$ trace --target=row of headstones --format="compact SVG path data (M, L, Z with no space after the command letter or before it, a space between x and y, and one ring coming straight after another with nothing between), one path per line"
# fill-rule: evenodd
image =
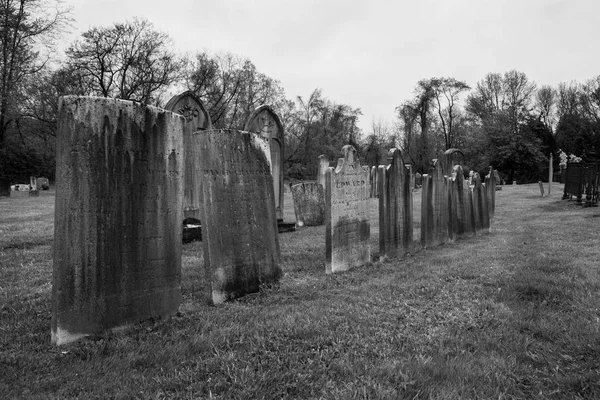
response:
M60 99L57 135L57 158L53 290L52 341L59 344L149 318L170 315L176 312L181 301L181 221L183 216L186 158L185 137L189 134L199 183L194 194L199 200L202 223L206 298L212 305L259 290L261 285L277 281L281 275L275 194L271 156L273 152L269 138L251 132L224 130L202 130L191 133L184 116L141 104L111 99L67 96ZM325 196L327 273L347 269L370 260L369 171L361 166L353 147L345 145L336 169L328 168L325 173Z
M421 247L432 247L466 235L475 235L478 230L489 230L495 207L495 184L493 169L482 184L478 174L473 175L473 188L465 182L461 165L452 166L451 158L442 156L428 174L423 175L421 218ZM339 160L337 168L329 168L326 175L325 193L327 273L343 271L371 261L370 238L369 200L371 196L370 179L371 173L368 167L361 167L353 147L345 146L343 150L344 158ZM412 190L415 176L410 166L404 166L400 150L392 148L389 155L389 166L378 166L379 230L380 262L405 254L414 250L413 229L413 209Z
M52 343L61 344L150 318L173 315L181 303L182 220L185 212L196 212L202 222L206 298L209 303L216 304L259 289L260 285L278 280L280 276L276 191L273 176L279 172L273 166L274 142L267 132L256 133L228 130L212 130L209 123L190 124L199 114L185 104L177 109L181 114L133 102L103 98L65 96L60 99L57 131L55 228L52 303Z

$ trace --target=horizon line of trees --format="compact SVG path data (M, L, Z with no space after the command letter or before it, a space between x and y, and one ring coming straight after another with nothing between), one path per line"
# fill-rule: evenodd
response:
M250 113L261 104L269 104L278 111L285 128L285 176L292 179L315 179L320 153L335 161L343 144L353 144L365 165L387 164L387 150L399 146L405 158L418 172L427 173L433 159L446 149L459 148L464 153L464 167L482 172L491 164L510 180L538 181L547 155L559 148L568 153L586 156L600 151L600 75L583 83L562 83L555 88L548 86L539 87L522 72L489 73L472 88L467 83L451 77L435 77L418 81L411 99L401 102L396 109L397 118L394 124L373 120L370 132L362 132L357 123L362 113L359 108L327 99L318 87L306 97L287 98L280 82L259 71L250 60L228 53L211 54L205 51L182 55L175 54L173 41L167 34L156 30L149 20L135 19L103 27L91 27L67 47L64 59L53 60L56 43L71 23L70 10L62 7L59 0L0 0L0 175L14 180L33 175L55 178L54 148L59 97L63 95L91 95L130 100L163 107L175 91L192 90L208 108L214 128L241 129Z

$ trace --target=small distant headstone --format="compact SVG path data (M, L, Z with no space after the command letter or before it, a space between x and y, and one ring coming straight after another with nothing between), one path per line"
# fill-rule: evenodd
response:
M11 191L10 185L10 181L9 179L4 177L0 177L0 197L10 197Z
M326 194L326 273L332 273L345 270L362 265L370 261L371 256L370 235L369 204L370 191L369 170L361 166L354 147L347 145L342 150L344 157L339 159L336 169L330 168L327 173Z
M202 234L206 280L206 296L210 304L216 304L248 294L258 292L262 284L270 284L278 281L282 274L280 266L280 254L273 182L271 172L269 141L255 133L229 130L197 131L200 156L200 165L202 173Z
M40 177L36 179L36 185L38 190L49 190L50 188L49 182L48 178Z
M515 185L518 183L515 181L514 180L512 184Z
M495 185L499 185L503 184L503 183L500 178L498 171L494 169L493 172L494 179L495 183Z
M292 187L292 193L297 224L299 226L316 226L324 224L325 212L325 206L324 187L317 183L313 182L304 182L293 186Z
M390 163L386 166L379 166L379 230L380 260L384 261L406 253L412 250L413 246L412 201L412 192L411 181L412 171L403 164L401 150L393 148L389 152L388 159Z
M209 114L204 105L196 95L189 90L171 98L165 107L165 109L181 115L185 118L185 127L183 135L184 156L185 170L184 177L183 218L200 219L200 210L201 204L200 199L201 191L200 186L201 178L198 165L199 161L198 157L197 146L194 141L193 132L211 129L211 122Z
M323 188L325 191L326 175L327 170L329 167L329 162L328 158L324 155L320 155L318 158L319 162L318 171L318 184L320 184Z
M184 119L180 115L143 104L109 98L66 96L60 98L57 130L56 181L52 332L52 342L60 345L86 336L151 318L170 315L176 312L180 303L183 182L183 137Z
M473 191L472 189L473 203L474 225L476 230L482 230L484 227L484 207L485 190L483 185L482 185L479 173L474 173L473 176Z
M544 197L544 187L542 181L540 181L542 180L538 181L541 194L541 197Z
M283 221L283 215L284 200L283 191L283 173L284 151L284 128L280 118L270 105L262 105L254 110L254 111L248 118L244 126L244 131L257 133L262 137L268 140L270 148L271 170L273 180L276 212L278 220Z

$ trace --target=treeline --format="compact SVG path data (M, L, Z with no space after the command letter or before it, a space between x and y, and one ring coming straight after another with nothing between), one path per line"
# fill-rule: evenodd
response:
M507 180L531 181L539 179L547 154L558 149L584 157L593 149L600 152L600 76L583 83L571 82L554 88L547 86L538 87L521 72L511 71L502 74L490 73L472 88L467 83L451 78L432 78L419 81L411 98L396 107L397 117L393 124L373 120L371 132L362 132L358 127L360 108L328 100L319 88L306 95L289 99L278 81L260 72L250 60L228 53L214 54L202 51L192 54L178 55L173 42L167 34L156 30L150 21L141 19L90 29L68 46L62 58L53 57L56 43L70 23L69 12L54 0L0 0L0 30L2 53L0 60L0 174L15 181L31 175L54 177L54 147L59 96L71 94L112 97L163 107L172 95L185 90L192 90L207 106L214 128L242 129L249 114L261 104L269 104L280 114L286 130L285 175L293 179L310 179L316 177L318 155L324 154L335 161L343 144L352 144L359 152L364 163L370 165L385 164L389 147L401 147L406 159L417 171L427 172L433 158L448 148L460 148L465 156L465 167L484 172L490 164L503 173Z

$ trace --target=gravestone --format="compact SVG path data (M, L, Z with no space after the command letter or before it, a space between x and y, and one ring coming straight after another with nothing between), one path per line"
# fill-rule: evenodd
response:
M434 166L429 172L427 181L428 189L423 191L422 200L422 214L424 209L426 218L422 219L421 231L426 233L424 238L422 234L422 247L433 247L448 241L449 209L449 192L447 180L444 174L442 162L437 161ZM425 189L426 182L423 178L423 188Z
M323 190L325 190L326 178L326 174L327 170L329 167L329 162L328 158L324 155L321 155L317 158L319 159L318 174L318 184L320 184L323 188Z
M354 147L347 145L342 148L343 158L339 159L336 169L331 168L327 171L326 196L326 273L334 273L362 265L370 261L371 256L370 235L369 204L370 191L369 174L369 169L361 166Z
M454 165L459 165L464 158L464 155L460 149L452 148L447 150L443 153L439 159L442 164L442 169L447 176L451 175Z
M487 228L489 228L489 218L487 214L487 199L485 191L485 186L481 184L481 179L479 173L475 172L473 176L473 188L472 192L473 198L473 212L474 216L475 228L477 231L484 229L485 225L486 225L485 221L487 220Z
M0 197L10 197L11 191L10 185L10 181L9 179L4 177L0 177Z
M473 191L473 187L466 182L464 183L463 190L465 210L465 234L468 236L475 236L476 234L475 212Z
M284 194L283 189L283 173L284 151L284 129L278 114L268 105L262 105L256 109L248 118L243 129L246 131L257 133L262 137L268 140L270 148L271 170L273 181L277 220L283 221Z
M497 171L491 166L489 168L490 172L485 179L485 184L487 200L489 219L493 219L495 214L495 203L496 181L495 176L497 175Z
M453 205L452 212L452 218L453 222L452 226L453 230L457 237L463 236L469 231L471 215L469 214L470 208L468 196L466 190L470 190L468 183L465 181L462 167L459 165L455 165L453 169L452 179L450 184L452 201Z
M402 255L413 250L412 197L411 181L412 171L403 164L401 150L393 148L389 151L388 158L390 162L388 166L380 165L378 174L379 202L379 230L380 262Z
M377 198L378 196L378 168L377 166L373 166L369 168L371 169L367 168L369 171L370 185L370 192L369 194L371 198Z
M227 130L197 131L202 176L202 232L206 281L206 296L210 304L216 304L248 294L258 292L261 285L274 283L283 275L279 264L280 254L273 182L271 174L269 139L250 132Z
M544 197L544 189L542 181L541 180L539 181L538 182L541 194L541 197Z
M433 222L433 200L431 195L432 189L432 180L429 174L422 174L421 201L421 217L420 238L421 246L426 247L431 243L433 234L432 232Z
M549 158L549 176L548 183L549 181L548 190L548 196L550 196L552 187L554 170L553 165L553 153L550 153Z
M199 161L198 156L197 146L194 141L193 132L211 129L211 122L209 114L202 102L189 90L171 98L164 108L181 115L185 118L185 124L183 136L184 158L185 169L184 176L183 217L198 220L200 219L200 208L201 206L200 197L201 187L200 189L201 178L198 165ZM191 233L186 231L185 236Z
M38 190L49 190L50 188L49 182L48 178L41 177L36 179L36 185Z
M293 186L292 187L292 193L297 224L299 226L316 226L324 224L325 212L325 208L324 187L317 183L313 182L304 182Z
M56 185L52 306L52 342L60 345L83 337L151 318L170 315L177 311L181 298L181 232L183 189L183 117L168 111L134 102L105 98L66 96L60 98L56 145Z

